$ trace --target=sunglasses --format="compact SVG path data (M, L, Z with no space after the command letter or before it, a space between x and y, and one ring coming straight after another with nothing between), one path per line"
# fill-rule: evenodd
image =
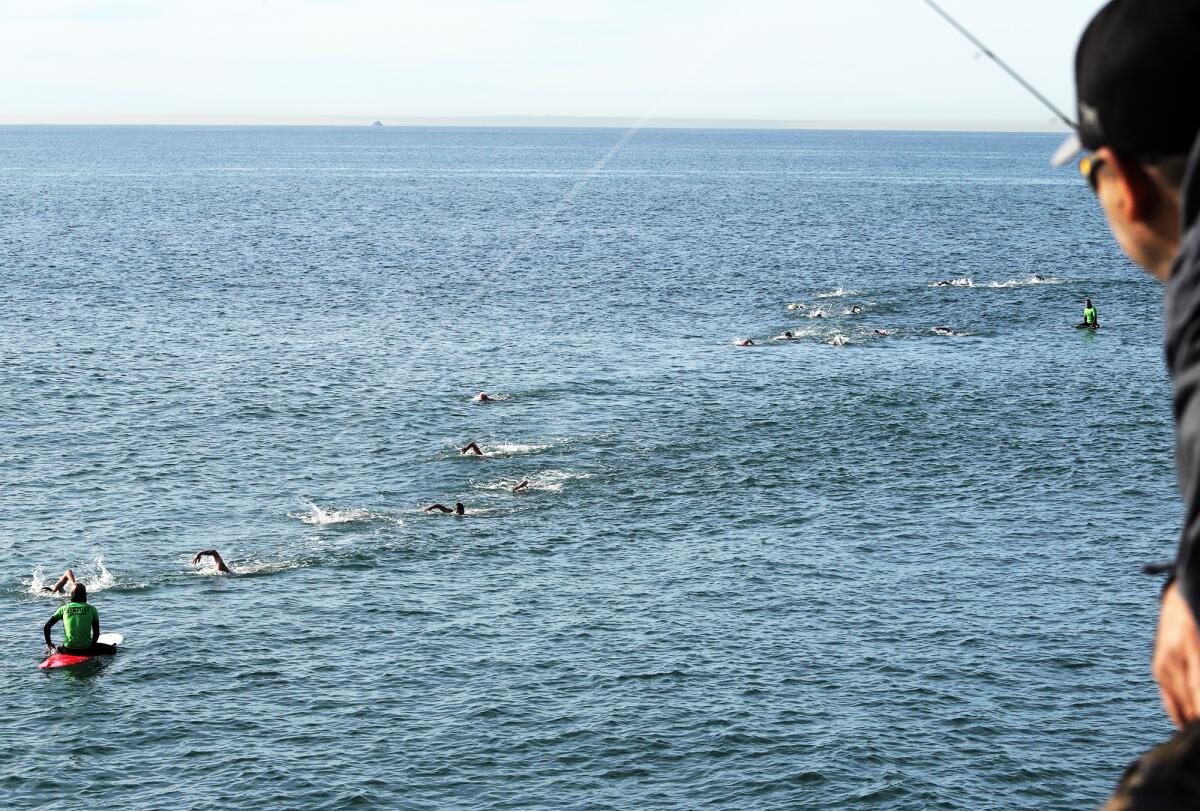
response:
M1079 162L1079 170L1081 174L1086 180L1093 193L1097 193L1097 173L1104 161L1093 153L1089 153L1081 158Z

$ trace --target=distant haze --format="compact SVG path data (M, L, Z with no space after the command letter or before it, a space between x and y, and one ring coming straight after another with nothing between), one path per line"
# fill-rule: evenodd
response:
M704 0L644 0L393 2L382 0L177 0L65 0L41 4L0 0L0 123L369 124L449 124L622 126L641 121L660 126L797 126L941 129L1060 129L1050 113L919 0L745 0L739 3ZM1065 110L1072 111L1072 54L1083 26L1102 4L1096 0L1006 0L942 0L942 5Z

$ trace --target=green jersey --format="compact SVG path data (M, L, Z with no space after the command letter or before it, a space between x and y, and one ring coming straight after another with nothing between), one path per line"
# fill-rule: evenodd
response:
M86 603L70 602L60 607L54 614L54 618L63 621L64 630L63 647L75 649L86 649L92 646L92 628L93 622L98 622L98 612L94 607Z
M1087 307L1083 309L1084 322L1085 324L1092 325L1097 323L1097 310L1093 307Z

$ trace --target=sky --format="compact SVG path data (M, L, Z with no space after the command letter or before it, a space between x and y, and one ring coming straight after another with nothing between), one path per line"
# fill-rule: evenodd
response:
M512 120L686 119L689 123L776 123L793 125L986 129L1056 129L1053 115L919 0L299 0L0 0L0 123L370 123L454 123L471 119ZM1073 52L1081 31L1102 3L1095 0L939 0L944 7L1069 114L1073 112Z

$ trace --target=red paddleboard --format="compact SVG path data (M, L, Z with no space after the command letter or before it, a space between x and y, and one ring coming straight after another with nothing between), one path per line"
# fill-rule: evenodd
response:
M38 667L42 669L47 669L64 667L68 667L81 664L92 660L92 656L84 656L56 653L47 657Z
M91 661L97 657L58 653L53 653L38 665L40 669L51 669L76 666ZM122 644L125 637L118 633L100 634L96 641L116 646Z

